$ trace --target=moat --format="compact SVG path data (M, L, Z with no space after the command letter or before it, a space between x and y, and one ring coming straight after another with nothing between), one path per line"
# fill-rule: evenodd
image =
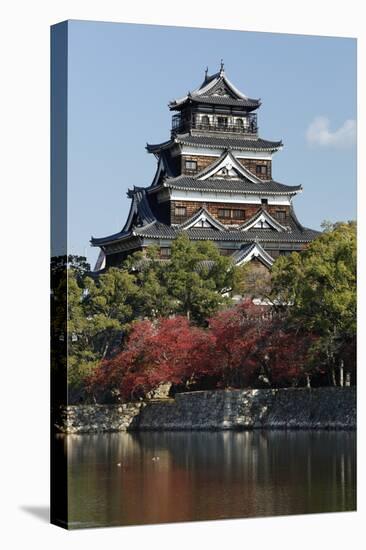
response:
M65 452L68 446L69 528L76 528L119 525L130 525L202 520L259 517L296 514L349 511L356 510L356 433L352 431L284 431L265 431L219 432L150 432L89 434L56 436L60 452Z

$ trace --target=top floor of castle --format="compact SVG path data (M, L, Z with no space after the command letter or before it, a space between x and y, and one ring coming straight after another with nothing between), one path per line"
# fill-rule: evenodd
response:
M162 143L154 144L147 144L147 151L154 154L158 158L163 155L170 166L171 171L174 176L196 174L208 166L228 148L232 150L238 160L252 172L262 180L270 180L272 176L272 154L282 147L282 141L270 141L259 137L257 110L261 104L260 99L249 98L230 81L225 72L223 63L221 63L220 70L211 76L206 68L204 80L198 88L189 92L184 96L169 102L169 108L173 113L170 139Z

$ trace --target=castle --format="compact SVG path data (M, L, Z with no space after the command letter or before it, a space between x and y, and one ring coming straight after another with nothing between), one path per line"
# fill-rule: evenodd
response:
M153 244L159 246L161 259L169 259L172 241L183 231L194 241L210 240L215 242L222 254L229 255L237 266L251 261L266 270L270 269L277 256L303 250L320 233L303 226L296 217L292 203L294 197L302 191L302 187L283 184L272 179L272 156L283 146L282 141L269 141L258 136L257 111L261 104L259 99L250 98L236 88L228 78L222 62L219 72L209 76L207 69L203 82L198 88L184 96L169 103L170 110L174 112L170 139L162 143L147 145L146 150L157 158L157 169L150 186L129 188L128 194L131 204L127 220L122 230L115 234L100 238L91 238L91 244L101 249L95 270L99 270L120 264L129 254Z

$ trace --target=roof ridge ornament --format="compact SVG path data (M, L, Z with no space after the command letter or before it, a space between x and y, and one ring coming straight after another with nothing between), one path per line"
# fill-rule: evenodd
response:
M205 73L205 82L207 82L208 76L208 66L206 66Z
M224 71L224 64L223 59L221 59L220 66L220 73L221 75Z

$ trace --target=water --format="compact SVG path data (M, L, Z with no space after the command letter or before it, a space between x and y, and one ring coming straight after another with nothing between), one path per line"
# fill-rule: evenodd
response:
M251 432L153 432L58 436L58 442L68 454L69 494L69 519L71 528L102 526L144 524L230 518L241 518L356 510L356 438L354 432L326 431L255 431Z

